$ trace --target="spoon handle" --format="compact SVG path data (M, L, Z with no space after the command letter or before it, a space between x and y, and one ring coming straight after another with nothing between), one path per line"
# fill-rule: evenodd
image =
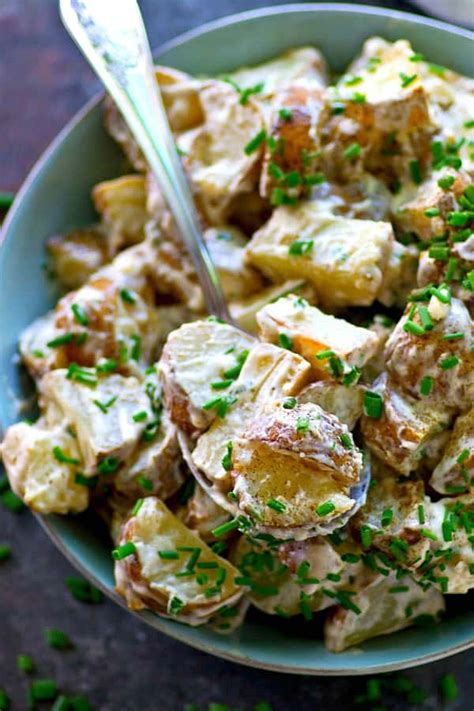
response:
M136 0L60 0L60 11L64 25L103 83L118 107L147 160L150 167L156 178L195 266L203 292L206 306L209 312L227 321L231 320L218 275L208 251L203 235L189 185L183 171L155 77L151 53L142 17Z

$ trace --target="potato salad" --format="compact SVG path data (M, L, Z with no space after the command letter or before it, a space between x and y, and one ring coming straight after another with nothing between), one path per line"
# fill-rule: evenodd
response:
M96 184L91 191L97 222L47 239L48 270L62 291L56 307L26 328L19 343L20 359L37 386L40 419L15 423L7 430L0 451L13 491L37 514L79 514L90 507L108 524L117 590L132 610L147 609L187 625L208 625L217 633L233 632L249 614L301 618L308 623L323 613L325 646L334 653L415 624L437 623L443 616L447 596L468 594L474 585L474 81L424 58L405 40L369 39L342 76L332 75L320 50L298 47L266 62L213 78L191 76L172 68L157 66L156 76L182 163L191 185L207 242L236 326L206 314L199 281L159 187L116 106L105 100L104 126L126 155L127 174Z

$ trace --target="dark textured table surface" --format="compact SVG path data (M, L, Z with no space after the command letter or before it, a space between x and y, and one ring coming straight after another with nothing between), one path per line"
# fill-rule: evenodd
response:
M352 699L364 687L363 679L294 677L240 667L192 650L153 631L108 601L96 606L83 605L69 596L64 581L73 569L49 541L29 512L19 516L0 510L0 541L12 544L13 558L0 566L0 687L6 687L16 710L26 709L27 680L16 668L16 655L29 652L36 660L40 676L55 678L66 693L85 694L97 711L181 711L186 703L194 702L200 711L213 701L248 709L262 698L272 703L275 711L315 711L326 707L338 711L352 708ZM16 190L37 156L75 111L99 89L99 85L60 25L54 0L0 0L0 190ZM154 46L203 22L229 13L270 4L270 0L144 0L141 4ZM437 679L449 672L456 674L461 694L448 708L454 711L472 711L474 704L474 651L405 673L410 679L431 692L427 701L420 708L432 711L443 707L436 693ZM44 628L55 627L66 631L74 641L74 648L64 652L52 650L44 642ZM404 711L407 703L392 701L388 708ZM384 6L403 8L407 3L385 1Z

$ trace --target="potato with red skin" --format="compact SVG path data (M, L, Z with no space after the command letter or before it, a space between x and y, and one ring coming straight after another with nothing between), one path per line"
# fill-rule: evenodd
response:
M458 298L452 298L449 304L442 303L436 296L432 296L430 302L420 304L427 307L432 319L432 328L419 335L406 330L410 315L414 308L413 320L417 327L421 326L419 310L415 305L409 305L387 342L385 349L386 369L394 383L403 391L415 398L431 403L437 402L439 407L466 410L474 400L474 353L471 348L474 343L473 322L465 305ZM432 377L432 385L428 400L422 396L420 389L422 379L427 376ZM463 334L460 338L449 339L449 334ZM454 359L452 367L442 367L451 361L445 359Z
M318 406L307 402L287 410L280 401L265 409L249 422L241 435L233 439L232 464L233 489L239 509L246 515L256 517L255 528L270 532L277 537L293 535L303 539L313 535L316 524L325 523L353 508L354 502L350 497L350 488L358 482L362 467L362 454L355 445L347 427L334 416L327 413ZM329 511L318 512L320 506L331 502ZM277 501L276 505L269 505L268 501Z
M232 606L240 602L245 589L234 583L239 571L230 563L217 555L195 533L191 531L156 497L147 497L136 513L131 515L122 527L121 546L131 542L135 548L131 554L115 562L116 590L126 599L128 607L133 610L150 609L166 617L170 617L194 626L205 624L225 605ZM207 571L208 583L204 585L198 583L195 569L190 576L178 576L189 560L194 549L199 550L199 562L212 564ZM177 553L177 558L160 557L159 551L171 551ZM215 588L215 594L206 596L205 590ZM224 581L219 583L219 570Z
M426 402L415 399L389 379L385 372L371 385L371 391L376 392L382 397L383 407L381 416L376 418L363 414L361 421L361 427L365 443L378 458L401 474L407 476L421 466L425 450L438 434L449 427L455 413L440 402L436 408L433 402L428 407Z
M437 493L446 494L459 493L467 490L474 477L474 409L471 409L459 416L456 420L442 457L433 471L430 480L430 484Z
M294 198L309 192L312 180L316 172L320 170L320 132L327 108L324 90L304 85L296 85L283 91L274 98L273 109L270 119L269 139L266 145L260 183L260 194L264 197L271 199L274 188L279 188ZM293 174L294 181L289 184L286 178L287 174Z

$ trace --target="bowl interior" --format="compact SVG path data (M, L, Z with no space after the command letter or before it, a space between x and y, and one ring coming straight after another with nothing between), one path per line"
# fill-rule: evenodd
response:
M48 236L90 222L94 217L89 195L91 187L98 181L116 176L125 171L124 158L102 128L101 106L96 100L79 114L57 138L32 171L16 201L5 226L0 254L0 431L19 418L18 406L26 394L26 386L14 360L20 332L34 319L54 305L55 290L44 271L44 242ZM217 22L175 40L156 54L159 61L192 73L218 73L246 64L256 63L291 47L308 44L320 47L333 69L339 72L354 57L366 37L379 35L391 40L406 38L428 58L466 74L473 74L472 37L465 31L410 15L351 5L300 5L281 7L247 13ZM228 637L220 637L204 629L192 629L145 612L139 616L157 628L189 644L242 663L298 673L351 674L400 668L428 661L470 647L474 637L474 605L456 598L447 620L435 629L414 629L374 640L358 648L336 655L327 652L312 626L289 623L252 613L242 629ZM108 542L103 530L89 514L75 517L48 516L43 523L57 544L76 566L120 602L113 592L113 574Z

